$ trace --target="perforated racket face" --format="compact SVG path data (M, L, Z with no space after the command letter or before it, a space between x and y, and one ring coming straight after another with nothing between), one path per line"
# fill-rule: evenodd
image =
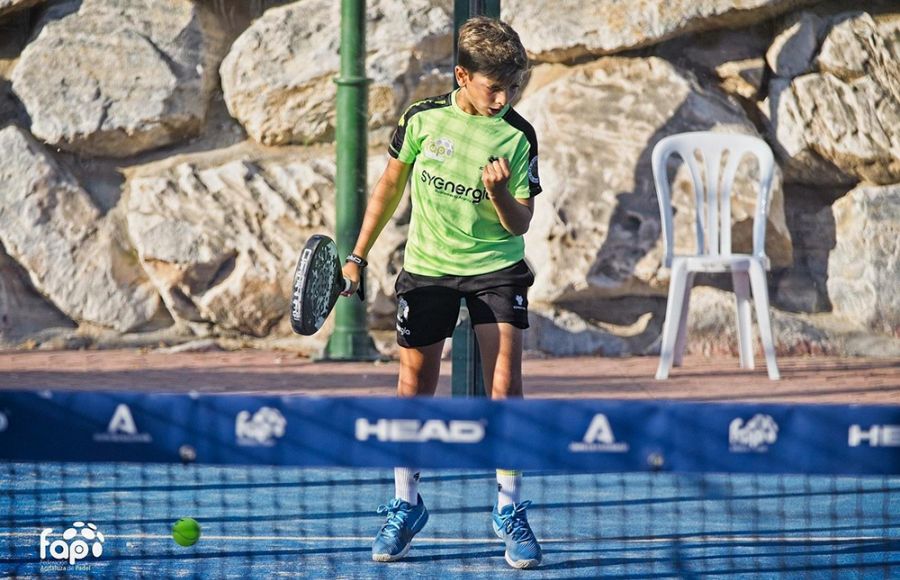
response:
M343 280L335 242L328 237L323 235L313 235L302 251L295 273L291 304L291 322L293 330L299 334L309 336L318 331L323 325L335 304L343 288Z

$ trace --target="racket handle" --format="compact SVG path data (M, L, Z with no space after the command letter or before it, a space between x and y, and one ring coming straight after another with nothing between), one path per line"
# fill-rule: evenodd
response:
M365 302L365 293L364 284L365 276L363 275L360 280L360 282L356 292L357 295L361 301ZM343 293L348 293L352 286L352 282L350 279L344 278L344 288Z

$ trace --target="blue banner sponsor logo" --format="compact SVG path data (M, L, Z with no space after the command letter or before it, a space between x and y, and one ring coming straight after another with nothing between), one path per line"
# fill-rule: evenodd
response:
M239 411L235 420L235 435L239 445L248 446L265 446L269 447L275 445L275 440L284 436L287 425L286 419L278 409L264 406L252 414L246 410Z
M364 418L358 418L355 423L355 436L358 441L367 441L371 436L382 442L403 442L407 443L418 442L438 441L448 443L472 444L481 442L485 436L485 422L466 420L452 420L446 421L434 419L423 421L412 419L379 419L375 421L370 421Z
M900 406L850 405L799 405L624 401L516 400L396 398L151 394L128 392L45 392L0 390L0 408L6 428L0 431L0 461L104 461L380 467L411 465L428 468L493 468L507 464L526 469L614 472L661 470L676 472L900 474ZM66 434L65 446L47 425L60 425Z
M741 418L734 418L729 425L729 448L731 452L753 452L762 453L768 451L769 447L777 441L779 428L775 420L769 415L759 413L755 415L745 423Z
M595 414L590 424L584 434L581 441L573 442L569 443L569 450L573 452L600 452L623 453L628 451L629 447L626 442L616 441L614 434L609 421L605 414Z
M871 425L867 429L858 424L854 424L850 426L848 433L848 444L851 448L866 445L870 447L900 447L900 425Z
M152 439L151 435L145 432L140 432L133 417L130 407L124 403L120 403L116 407L105 432L94 434L94 440L98 442L125 443L151 443Z

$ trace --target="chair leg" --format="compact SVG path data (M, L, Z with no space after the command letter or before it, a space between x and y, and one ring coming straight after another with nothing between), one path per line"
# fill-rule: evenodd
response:
M768 375L771 381L780 379L780 374L776 362L773 336L770 321L767 285L765 270L760 262L754 260L750 266L749 273L761 339L766 360Z
M687 273L682 303L677 336L674 348L674 353L673 366L678 367L682 365L683 358L686 347L686 343L690 297L695 274L692 272Z
M738 343L740 359L740 368L754 369L752 335L752 329L750 297L750 277L747 271L733 271L732 275L736 305L736 317L738 332Z
M667 378L672 365L674 354L674 347L676 341L686 283L686 265L682 262L676 262L672 268L665 320L663 328L661 345L660 360L656 376L656 380L663 380Z

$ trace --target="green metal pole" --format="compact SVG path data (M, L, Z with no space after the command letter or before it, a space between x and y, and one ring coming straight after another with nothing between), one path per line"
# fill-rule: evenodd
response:
M486 397L480 354L476 336L470 324L468 310L463 299L460 317L452 337L451 395L455 397ZM459 29L466 20L473 16L484 15L496 18L500 18L500 0L454 0L454 58L456 58ZM455 73L452 79L456 87Z
M336 189L336 241L341 257L351 253L361 225L366 204L367 190L366 168L367 160L367 124L368 112L367 93L369 80L365 75L365 0L341 0L341 13L340 74L335 80L337 86L337 115L336 140L337 144ZM339 299L335 312L335 329L325 350L324 358L328 360L374 360L380 357L367 330L366 304L353 297Z

